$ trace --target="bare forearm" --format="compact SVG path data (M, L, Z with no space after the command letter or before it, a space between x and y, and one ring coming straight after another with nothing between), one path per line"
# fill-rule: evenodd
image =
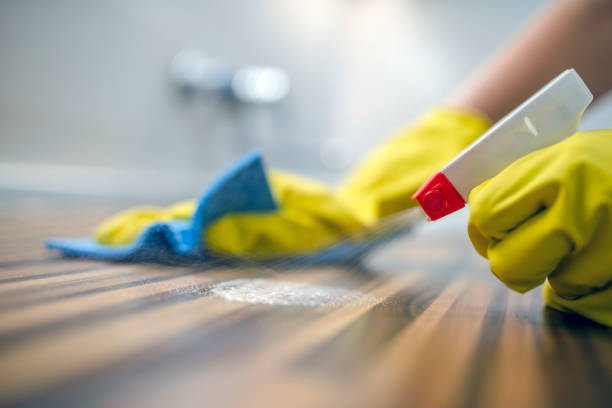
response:
M567 68L575 68L597 98L612 88L612 0L563 0L552 4L544 10L506 47L490 61L461 89L451 99L451 104L479 111L495 122L552 78Z

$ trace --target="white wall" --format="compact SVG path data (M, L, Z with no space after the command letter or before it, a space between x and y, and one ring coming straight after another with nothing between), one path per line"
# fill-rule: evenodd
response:
M330 137L342 138L350 144L353 162L392 130L442 98L488 55L501 45L542 2L474 1L379 1L315 0L295 2L280 0L211 1L182 0L178 1L115 0L111 1L11 1L0 4L0 187L107 195L135 195L145 197L195 195L215 174L241 154L257 146L263 150L268 163L335 182L347 169L328 170L319 159L322 143ZM184 99L167 79L168 62L177 51L191 45L235 64L270 64L282 66L291 76L293 88L290 100L277 108L234 106L218 99ZM584 121L588 128L611 126L612 97Z

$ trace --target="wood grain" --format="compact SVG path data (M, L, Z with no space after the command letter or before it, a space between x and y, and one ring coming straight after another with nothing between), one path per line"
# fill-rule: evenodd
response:
M0 405L81 407L152 406L319 406L522 407L608 406L612 397L612 331L575 316L566 315L544 308L538 290L522 295L511 292L494 279L463 237L416 233L394 242L360 266L294 268L290 266L229 268L207 265L173 267L141 264L117 264L61 258L43 248L46 236L86 235L106 211L79 212L59 210L34 213L32 209L7 211L0 219ZM343 303L314 307L255 304L224 300L210 290L217 284L239 278L261 278L349 289L361 294Z

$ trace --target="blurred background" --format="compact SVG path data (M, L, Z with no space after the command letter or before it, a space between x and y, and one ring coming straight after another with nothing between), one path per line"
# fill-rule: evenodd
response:
M0 190L122 197L146 201L168 201L197 195L218 172L254 147L262 150L267 164L337 183L364 154L396 129L442 99L488 56L512 36L545 2L364 0L314 0L295 2L279 0L201 1L190 0L0 1ZM612 95L586 113L583 129L611 127Z

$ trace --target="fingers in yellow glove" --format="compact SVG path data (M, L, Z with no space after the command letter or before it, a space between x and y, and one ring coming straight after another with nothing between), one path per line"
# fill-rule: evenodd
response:
M581 296L574 299L570 299L560 296L547 280L543 287L543 298L547 305L557 310L568 313L575 313L589 318L603 325L612 327L612 286L610 285L599 290L595 291L587 296Z
M457 154L487 130L490 126L490 122L482 117L470 112L452 109L439 108L429 112L414 124L400 131L370 155L348 178L339 190L339 196L348 202L362 221L370 225L389 215L400 212L417 204L411 198L414 193L433 173L442 167Z
M305 253L317 250L359 233L364 227L339 200L324 186L306 178L276 171L268 173L273 194L279 205L279 210L274 212L229 215L212 224L206 231L206 245L214 251L256 258Z
M612 280L612 226L610 222L612 215L612 131L593 131L578 133L558 144L535 152L515 162L499 174L473 190L468 198L471 210L468 232L473 244L479 253L489 259L492 272L511 288L523 293L547 280L546 297L548 305L568 311L575 304L573 311L605 324L611 319L612 301L608 288ZM590 304L590 298L605 302L599 308L585 308L577 305Z
M158 222L165 222L175 219L188 219L192 216L195 204L195 200L186 200L167 207L142 206L129 209L121 212L110 217L101 223L94 231L94 238L100 243L106 245L119 246L128 244L135 240L141 231L153 223Z

